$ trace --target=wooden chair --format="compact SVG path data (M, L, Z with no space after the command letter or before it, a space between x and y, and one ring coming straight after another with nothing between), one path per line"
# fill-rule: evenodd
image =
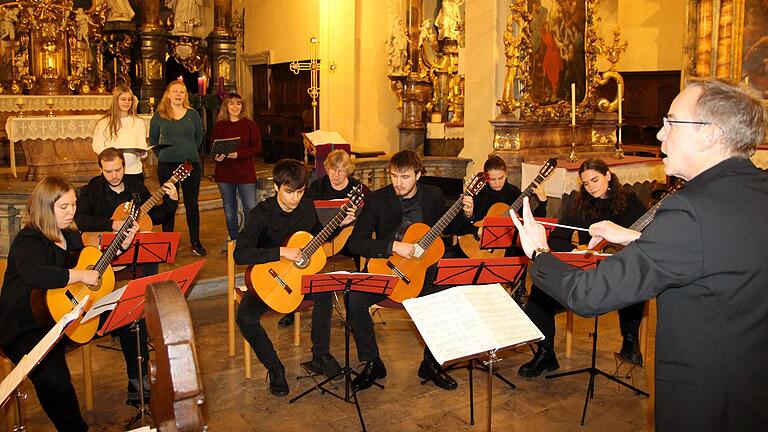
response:
M236 281L235 264L233 255L235 246L235 241L227 241L227 323L228 345L228 353L230 357L234 357L236 352L235 343L235 304L240 302L247 289L245 286L237 286ZM252 377L251 356L251 348L247 341L243 337L244 365L246 378L250 379ZM294 346L300 346L301 315L299 311L294 312Z
M4 407L4 424L5 422L4 430L8 432L12 432L14 424L11 419L15 418L15 402L12 398ZM13 368L12 362L0 351L0 382L7 376L9 375ZM7 259L0 259L0 292L1 292L6 268L7 268Z

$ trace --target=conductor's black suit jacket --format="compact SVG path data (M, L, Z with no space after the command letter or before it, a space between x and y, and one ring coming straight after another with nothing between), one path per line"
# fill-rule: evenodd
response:
M652 222L637 240L615 255L602 261L595 270L576 270L549 254L537 258L531 268L534 283L567 307L580 314L596 315L657 296L657 312L655 385L656 431L754 431L768 429L768 252L768 174L755 168L749 160L733 158L724 161L693 178L678 192L665 199Z

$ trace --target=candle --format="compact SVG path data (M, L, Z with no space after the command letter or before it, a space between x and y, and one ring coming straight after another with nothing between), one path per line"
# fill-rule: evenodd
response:
M574 126L576 125L576 102L575 87L575 83L571 83L571 99L572 103L571 112L571 125Z
M198 83L198 93L199 95L203 95L203 79L202 77L198 77L197 81Z
M622 106L623 92L622 85L620 82L618 85L618 124L621 125L622 123Z
M203 75L202 80L203 78L203 85L202 94L205 95L207 94L207 90L208 82L207 76Z
M150 104L154 104L155 102L155 98L152 96L149 97L149 102Z

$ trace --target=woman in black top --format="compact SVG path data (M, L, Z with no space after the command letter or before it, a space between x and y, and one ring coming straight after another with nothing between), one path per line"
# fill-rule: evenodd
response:
M606 163L599 159L588 159L578 168L582 185L573 201L564 211L559 223L563 225L585 227L602 220L609 220L627 228L640 218L647 210L634 193L624 191L616 175L610 172ZM553 349L553 341L555 334L555 314L564 309L561 305L545 293L534 286L525 311L544 335L545 339L538 343L538 348L533 359L519 368L518 374L525 377L535 377L546 371L556 370L560 367ZM642 357L639 350L638 331L644 307L644 302L618 310L623 341L620 355L628 362L642 364ZM564 252L573 250L574 246L571 240L574 230L558 227L550 234L549 243L552 250ZM587 244L590 238L588 232L578 231L579 244Z
M81 250L83 245L80 235L73 223L76 207L76 195L73 187L58 177L46 177L34 188L27 205L28 223L18 234L11 245L0 300L0 347L14 363L18 363L48 332L34 320L30 299L33 289L45 290L59 288L78 282L94 285L98 283L99 274L96 270L68 269L70 255ZM52 422L59 431L85 431L89 428L83 421L65 358L65 343L58 343L30 375L40 403ZM134 226L123 246L129 245L138 226Z

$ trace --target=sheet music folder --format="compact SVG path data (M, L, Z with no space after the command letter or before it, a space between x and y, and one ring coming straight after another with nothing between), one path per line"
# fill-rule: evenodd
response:
M499 283L490 285L468 285L455 287L430 295L405 300L402 304L413 320L422 337L436 359L441 365L448 362L462 360L532 342L542 340L544 336Z
M240 145L241 139L240 137L234 137L236 138L216 139L214 140L211 146L210 155L213 157L219 155L227 155L235 151L236 148Z

